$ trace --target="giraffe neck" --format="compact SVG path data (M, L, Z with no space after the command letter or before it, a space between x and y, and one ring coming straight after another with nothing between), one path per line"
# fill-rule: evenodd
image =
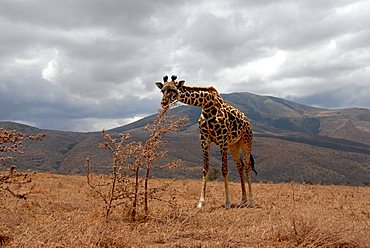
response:
M195 87L183 86L180 91L179 94L179 101L192 106L200 107L205 111L209 110L213 108L221 105L223 101L221 97L216 90L212 87Z

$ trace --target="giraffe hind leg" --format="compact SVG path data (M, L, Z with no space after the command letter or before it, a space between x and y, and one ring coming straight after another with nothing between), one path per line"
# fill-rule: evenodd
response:
M244 146L242 150L243 152L243 157L242 161L246 164L246 169L248 188L250 204L249 207L253 207L255 206L252 189L251 172L252 167L253 169L256 173L257 173L254 168L254 160L252 155L251 154L250 147L248 150L248 146Z
M242 195L241 202L240 206L243 207L247 206L246 205L247 198L246 195L245 181L244 174L245 168L245 164L240 156L240 143L236 143L238 144L231 145L229 149L233 159L236 165L240 178Z

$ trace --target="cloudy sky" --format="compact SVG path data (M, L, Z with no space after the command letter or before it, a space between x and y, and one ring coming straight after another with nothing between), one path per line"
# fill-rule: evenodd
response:
M155 112L158 108L161 95L154 83L162 78L164 74L176 74L190 85L213 85L222 93L245 92L282 97L302 103L328 108L357 107L370 108L370 1L322 0L292 0L288 1L262 0L188 0L179 1L163 0L104 0L0 0L0 120L10 120L29 124L42 128L65 130L88 131L106 129L122 125Z

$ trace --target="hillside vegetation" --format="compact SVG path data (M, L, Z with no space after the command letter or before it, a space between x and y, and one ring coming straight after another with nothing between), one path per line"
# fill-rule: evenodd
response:
M27 200L20 200L13 197L0 196L0 244L9 247L370 247L370 188L364 187L334 186L325 186L289 183L270 184L260 183L253 184L257 208L241 208L235 207L229 210L223 208L224 197L223 182L213 181L208 184L206 208L199 211L196 207L201 185L200 180L153 180L152 184L170 183L170 187L161 198L172 199L172 205L159 201L151 201L150 219L135 222L131 222L126 209L116 208L108 223L103 220L102 202L95 198L87 185L85 177L37 173L32 175L32 190ZM233 204L240 202L240 184L231 182L230 188Z

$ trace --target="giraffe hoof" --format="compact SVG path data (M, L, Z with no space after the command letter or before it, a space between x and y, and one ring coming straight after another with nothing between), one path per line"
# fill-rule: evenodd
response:
M229 203L225 203L225 209L230 209L231 208L231 204Z
M200 201L197 206L199 208L203 208L204 206L204 201Z
M254 208L255 206L255 205L254 201L251 201L249 205L250 208Z

